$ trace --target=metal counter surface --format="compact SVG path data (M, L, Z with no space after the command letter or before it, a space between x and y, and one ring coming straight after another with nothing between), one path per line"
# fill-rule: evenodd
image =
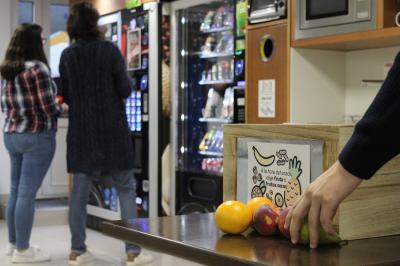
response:
M103 222L103 233L122 240L138 244L140 246L207 265L224 265L228 266L243 265L315 265L400 265L400 236L396 236L350 241L344 245L320 246L317 250L312 250L306 246L294 246L287 240L280 237L262 237L250 229L241 235L225 235L215 225L213 213L207 214L196 214L181 216L162 217L151 219L140 218L127 221Z

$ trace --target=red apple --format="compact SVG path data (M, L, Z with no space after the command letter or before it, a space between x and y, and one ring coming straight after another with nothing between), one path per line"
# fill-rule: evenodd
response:
M279 230L278 229L278 219L279 217L273 210L269 205L264 204L259 207L254 214L253 219L254 228L255 228L258 233L265 236L269 236L277 234Z
M278 224L279 230L283 236L284 236L289 239L290 239L290 231L285 229L284 227L287 215L289 211L289 208L287 208L282 210L279 216L279 220Z

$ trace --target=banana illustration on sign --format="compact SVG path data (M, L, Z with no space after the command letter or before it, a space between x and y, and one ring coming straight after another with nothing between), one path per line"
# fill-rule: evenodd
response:
M275 160L275 156L273 155L266 157L260 154L260 153L255 146L252 147L254 154L254 156L256 160L258 163L259 164L264 167L267 167L273 164Z

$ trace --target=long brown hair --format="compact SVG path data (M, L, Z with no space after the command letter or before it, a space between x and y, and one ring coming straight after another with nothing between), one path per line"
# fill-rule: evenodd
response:
M98 26L99 13L93 6L91 3L85 1L83 2L79 2L72 7L67 22L67 30L70 40L74 40L92 38L102 38L103 35Z
M6 52L5 58L0 67L0 73L3 79L8 80L13 80L18 74L24 70L26 61L35 60L40 61L48 65L48 63L43 49L42 36L41 38L42 30L42 26L35 24L31 24L25 23L18 26L13 35L10 42Z

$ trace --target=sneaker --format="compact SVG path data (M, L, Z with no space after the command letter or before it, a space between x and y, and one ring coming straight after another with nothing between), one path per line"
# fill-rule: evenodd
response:
M32 246L26 250L22 251L14 250L12 258L12 263L32 263L50 261L50 256L39 248L38 246Z
M71 252L69 258L68 264L73 266L77 266L81 265L90 264L94 262L95 260L93 255L88 251L87 251L84 253L80 254L75 252Z
M16 248L16 246L10 243L8 243L6 247L5 254L7 256L12 256L14 251Z
M142 252L138 255L131 254L127 254L127 259L126 266L137 266L149 264L153 259L151 255Z

